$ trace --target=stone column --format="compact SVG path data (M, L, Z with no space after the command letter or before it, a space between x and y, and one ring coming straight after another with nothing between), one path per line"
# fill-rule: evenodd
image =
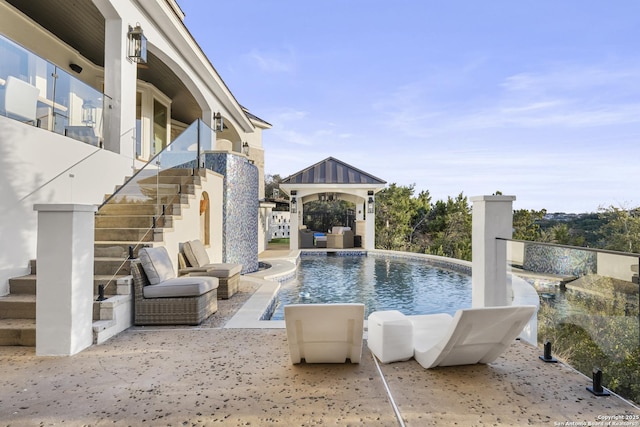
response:
M61 204L35 204L34 209L38 212L36 307L36 356L66 356L75 354L92 345L93 339L92 325L93 321L94 232L94 215L97 208L93 205Z
M509 305L509 292L507 287L506 244L499 242L495 238L511 239L512 235L513 209L512 205L516 196L500 196L482 196L472 197L473 206L472 229L472 307L484 307Z

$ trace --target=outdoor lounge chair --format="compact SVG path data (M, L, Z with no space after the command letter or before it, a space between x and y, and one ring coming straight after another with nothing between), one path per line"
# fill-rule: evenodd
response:
M238 290L242 268L242 264L228 263L211 263L209 257L203 244L200 240L193 240L184 243L182 249L178 256L179 258L179 269L178 274L181 276L209 276L218 278L219 283L218 294L218 298L223 299L227 299L234 295Z
M536 310L536 306L502 306L465 309L458 310L453 317L447 314L419 315L407 316L413 324L414 348L414 358L426 369L438 366L447 366L473 364L480 363L484 364L492 362L506 349L525 327Z
M354 248L354 234L350 227L346 227L334 226L331 231L332 232L327 234L327 247L337 249L350 248Z
M157 248L144 248L139 251L140 259L131 261L131 272L134 282L134 324L139 325L197 325L217 311L217 297L218 279L213 277L176 277L166 247Z
M345 363L348 359L352 363L359 363L361 358L363 340L364 304L347 303L349 304L291 304L284 307L286 330L292 364L298 364L303 360L307 363Z

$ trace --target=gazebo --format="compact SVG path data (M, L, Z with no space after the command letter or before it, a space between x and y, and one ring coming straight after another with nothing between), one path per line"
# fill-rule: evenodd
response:
M291 250L300 248L299 239L299 230L303 228L304 204L310 201L330 197L351 202L356 206L355 213L355 235L361 236L361 248L366 249L375 249L375 194L386 186L386 181L380 179L352 166L332 157L329 157L282 180L279 187L290 196L290 210L291 214L290 223L290 246Z

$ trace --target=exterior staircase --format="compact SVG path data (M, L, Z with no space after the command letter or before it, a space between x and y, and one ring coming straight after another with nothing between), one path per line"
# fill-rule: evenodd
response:
M132 303L129 256L137 257L137 253L140 247L162 246L164 241L164 233L172 228L174 220L179 220L182 207L195 200L195 190L200 186L205 173L195 173L190 169L170 169L160 173L157 181L159 189L157 198L147 197L143 200L131 199L108 204L102 207L95 217L94 254L94 297L93 317L94 343L101 343L122 330L122 325L130 325L129 319L117 319L118 314L131 315ZM31 274L9 279L10 294L0 298L0 346L35 346L36 340L36 290L37 262L33 259L30 263ZM96 301L102 289L106 300ZM164 215L160 216L155 212L160 209L164 211ZM121 191L126 194L126 188Z

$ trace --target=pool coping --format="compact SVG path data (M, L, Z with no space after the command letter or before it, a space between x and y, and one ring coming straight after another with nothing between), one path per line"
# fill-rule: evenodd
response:
M270 268L249 274L243 275L241 280L259 285L258 289L222 328L229 329L285 329L285 320L264 320L264 315L274 303L282 282L286 281L294 276L302 256L319 256L331 252L344 256L367 256L421 260L425 261L435 266L456 271L471 276L472 262L433 255L374 249L375 250L349 250L314 249L310 250L294 250L284 257L264 259L263 263L270 264ZM510 274L513 295L513 304L527 304L539 306L539 301L536 290L527 282L512 274ZM532 320L521 336L524 340L536 345L537 327L537 315ZM368 323L365 318L365 331Z

